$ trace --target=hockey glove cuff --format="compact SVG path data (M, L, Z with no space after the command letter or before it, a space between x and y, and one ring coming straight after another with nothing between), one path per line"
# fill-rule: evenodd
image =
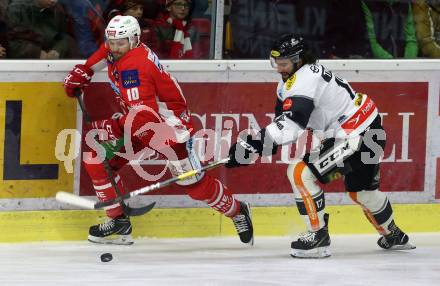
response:
M64 88L66 93L69 97L73 97L75 96L74 92L77 88L81 89L89 84L91 80L94 73L92 69L85 65L76 65L69 73L65 78L64 81Z

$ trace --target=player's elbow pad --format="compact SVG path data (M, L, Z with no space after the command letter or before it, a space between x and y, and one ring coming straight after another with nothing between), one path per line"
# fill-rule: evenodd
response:
M283 114L275 119L275 121L270 124L266 127L266 134L270 136L277 145L283 145L291 143L296 141L298 137L299 132L303 130L299 125Z

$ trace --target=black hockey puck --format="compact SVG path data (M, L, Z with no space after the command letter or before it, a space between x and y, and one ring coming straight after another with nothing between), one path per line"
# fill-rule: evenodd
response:
M112 260L113 258L112 254L110 253L105 253L100 256L102 257L100 257L102 262L108 262Z

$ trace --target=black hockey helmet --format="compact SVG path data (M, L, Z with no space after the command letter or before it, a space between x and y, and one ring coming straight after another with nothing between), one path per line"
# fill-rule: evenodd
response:
M282 59L286 58L291 59L293 63L297 63L304 53L306 48L306 46L302 37L295 36L292 34L285 34L278 40L274 44L270 53L270 57L272 66L276 66L275 59Z

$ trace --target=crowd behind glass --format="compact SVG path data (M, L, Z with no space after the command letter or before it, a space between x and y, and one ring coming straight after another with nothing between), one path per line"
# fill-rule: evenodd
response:
M283 34L293 32L302 36L320 58L332 59L337 58L349 59L374 58L382 59L403 58L440 58L440 0L267 0L225 0L220 2L224 3L223 50L223 58L242 59L267 59L269 51L274 40ZM0 58L13 59L76 59L89 57L104 41L104 30L109 20L116 15L130 15L138 19L142 30L141 41L153 49L161 59L204 59L213 58L210 50L215 34L212 23L215 19L215 0L0 0Z

